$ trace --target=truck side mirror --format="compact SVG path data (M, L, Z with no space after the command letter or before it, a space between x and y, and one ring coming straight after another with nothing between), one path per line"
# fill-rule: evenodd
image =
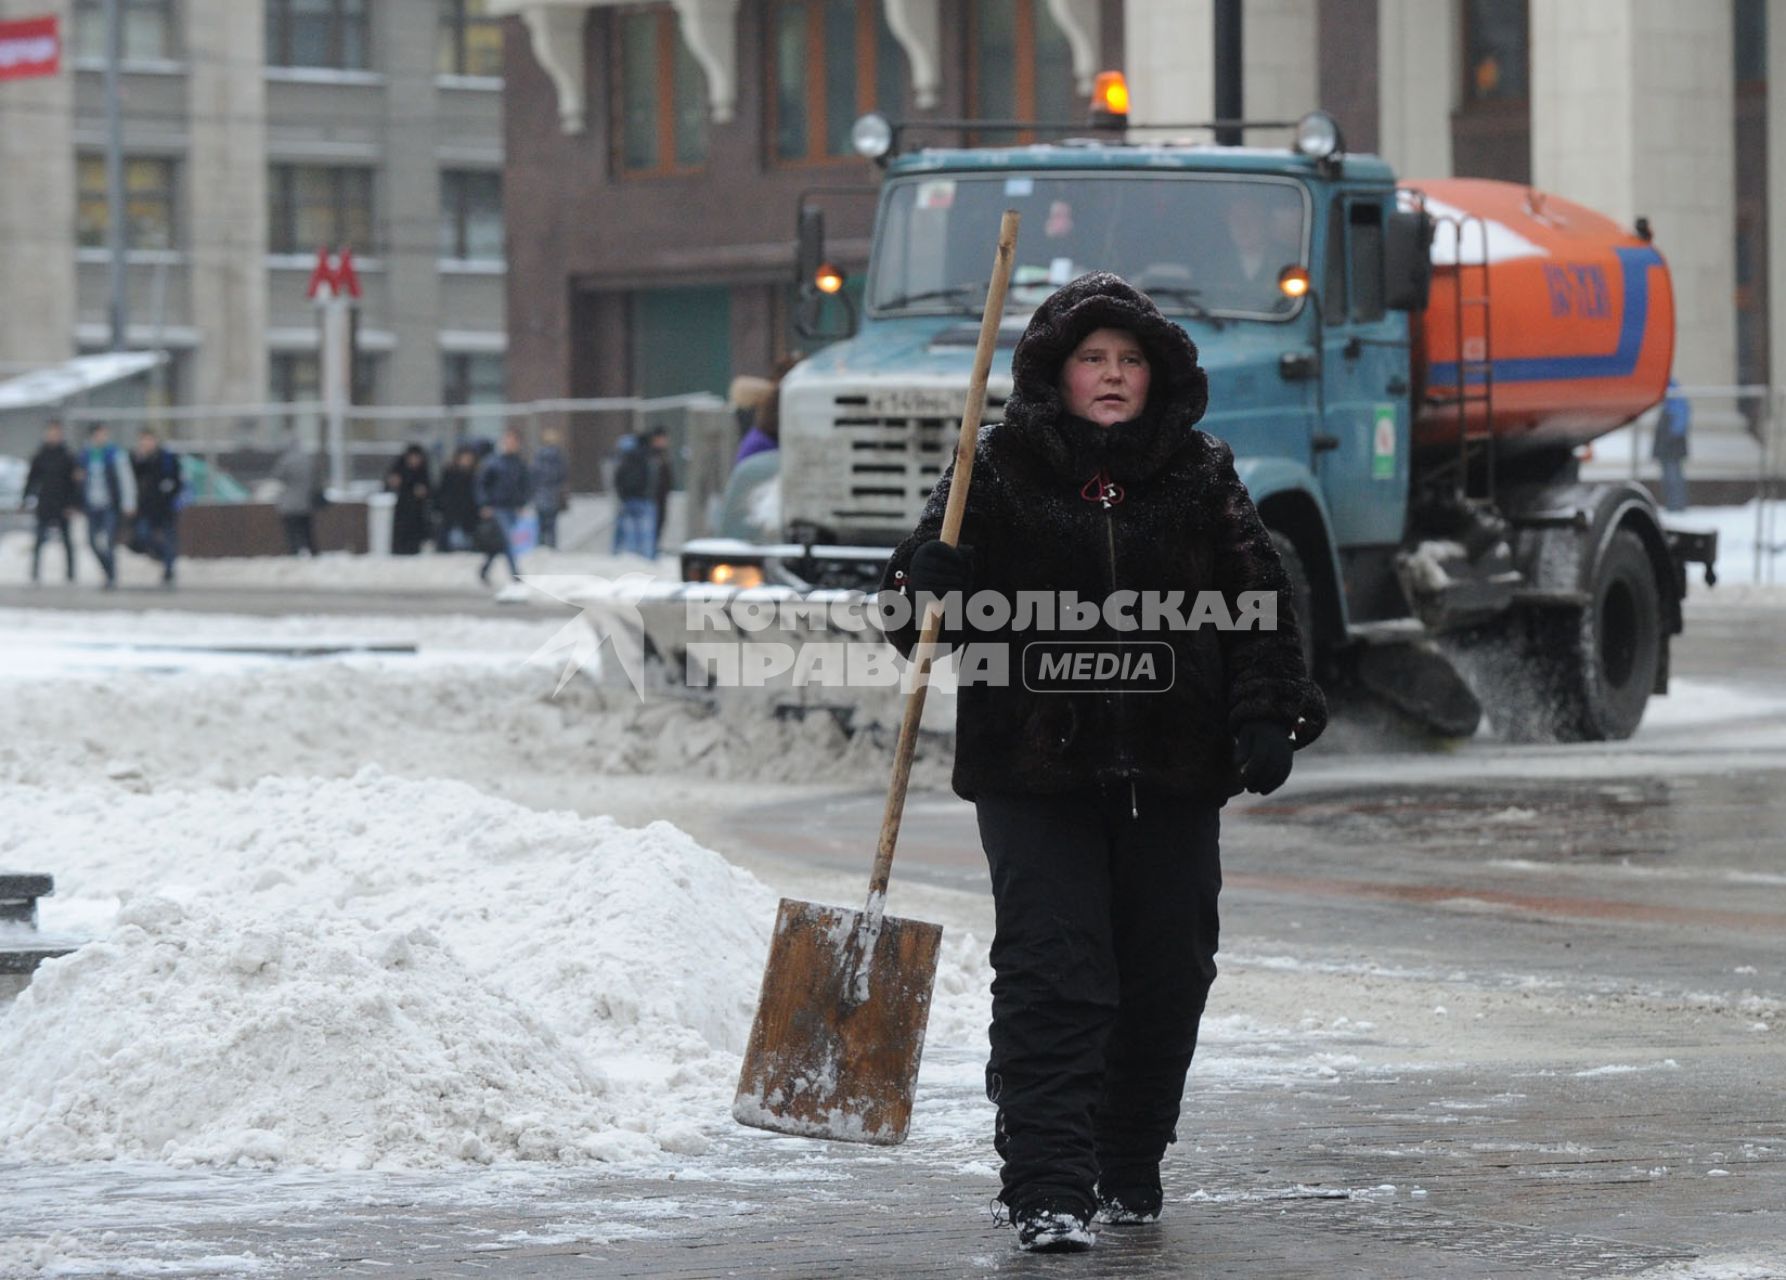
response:
M1427 305L1430 291L1432 223L1429 216L1418 210L1400 210L1389 214L1385 237L1385 305L1390 309L1406 311L1423 310Z
M796 286L803 289L811 287L820 267L825 263L825 217L823 208L803 202L798 209L796 255Z

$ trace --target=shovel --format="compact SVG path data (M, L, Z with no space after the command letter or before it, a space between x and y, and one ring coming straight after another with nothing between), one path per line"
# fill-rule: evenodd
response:
M941 926L885 915L885 898L942 613L933 605L924 617L894 759L893 772L865 908L861 911L782 899L733 1110L734 1119L746 1125L800 1136L883 1145L897 1145L907 1137L941 941ZM963 418L941 539L954 546L962 524L989 371L1013 262L1019 215L1004 212Z

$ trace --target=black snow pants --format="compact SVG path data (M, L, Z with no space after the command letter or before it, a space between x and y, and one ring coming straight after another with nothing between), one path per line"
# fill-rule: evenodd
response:
M1099 1179L1107 1189L1150 1184L1175 1128L1206 997L1217 972L1219 869L1219 806L1142 787L1135 795L1123 784L1053 796L982 794L976 800L979 829L990 866L996 911L988 1096L998 1107L994 1145L1003 1161L1001 1201L1014 1209L1041 1196L1068 1195L1090 1202Z

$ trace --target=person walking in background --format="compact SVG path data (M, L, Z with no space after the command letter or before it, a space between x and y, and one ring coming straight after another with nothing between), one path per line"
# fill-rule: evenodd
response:
M636 435L629 435L622 440L613 482L617 504L613 550L616 555L629 552L650 559L655 559L656 513L653 497L658 469L654 464L652 448L646 440Z
M539 521L539 546L557 549L557 520L560 513L568 504L568 463L563 448L563 435L557 428L546 428L541 434L542 446L536 451L533 461L534 485L533 502Z
M132 548L157 559L162 564L164 588L174 586L177 549L177 518L183 487L181 463L178 456L164 447L153 430L145 428L139 434L132 461L138 498L136 518L130 540Z
M652 472L650 494L654 506L652 547L651 558L655 558L657 547L661 545L674 478L674 470L671 454L671 438L667 428L657 427L650 434L648 441Z
M71 583L76 577L74 548L70 528L70 517L80 504L79 468L64 439L63 425L57 420L50 420L44 427L40 447L31 460L22 498L22 506L35 505L35 533L32 557L31 582L39 582L42 549L52 532L59 533L64 548L67 578Z
M438 522L437 550L443 552L458 552L472 549L474 536L478 525L478 502L476 494L477 454L472 448L462 445L455 450L449 463L442 471L435 499Z
M728 391L728 405L734 410L741 440L733 463L767 448L774 448L773 437L760 433L762 405L769 399L775 385L770 379L751 375L740 375L733 378Z
M273 476L282 486L276 505L282 523L289 555L297 556L301 550L314 557L317 553L314 535L314 513L323 502L319 458L305 447L295 432L292 441L274 464Z
M392 463L385 476L385 488L395 496L390 550L395 555L414 555L419 553L430 532L430 522L434 493L434 484L426 453L419 444L411 443Z
M740 410L740 420L749 422L733 460L734 466L759 453L774 451L779 448L779 387L775 384L767 384L766 390L750 410L748 417Z
M1688 455L1688 439L1691 422L1691 410L1687 400L1678 394L1679 382L1671 377L1668 384L1668 392L1657 418L1652 447L1652 456L1661 465L1661 495L1664 508L1671 512L1684 511L1689 504L1684 462Z
M84 489L83 496L87 514L89 543L104 573L104 590L116 588L116 548L119 530L135 518L137 498L134 470L126 453L111 442L108 428L103 424L96 424L89 429L88 444L82 463Z
M487 554L479 573L480 579L487 583L491 566L499 554L506 560L512 580L520 578L513 547L514 531L520 512L531 497L533 486L531 471L521 453L521 439L518 430L510 428L504 431L499 452L485 461L477 474L476 489L480 520L478 540L484 542L486 535L483 522L491 520L500 531L500 540L490 535L487 546L479 546Z

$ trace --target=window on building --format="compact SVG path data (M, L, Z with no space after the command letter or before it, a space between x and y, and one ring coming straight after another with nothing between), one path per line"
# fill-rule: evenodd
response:
M488 0L440 0L440 25L437 46L437 70L440 74L485 77L501 77L503 70L503 42L502 19L488 13Z
M852 155L850 128L856 118L872 109L898 116L905 98L905 63L878 0L780 0L771 11L772 50L771 127L777 158L788 162Z
M446 171L441 176L440 257L450 259L487 261L504 258L504 230L501 173L493 171Z
M1085 109L1076 92L1068 41L1043 0L973 0L968 32L970 115L986 119L1074 121L1082 117Z
M369 66L369 25L367 0L266 0L266 53L268 64L273 66L363 70Z
M477 354L451 353L443 357L442 403L451 406L501 405L506 400L506 377L505 356L494 353Z
M313 351L299 352L272 352L269 357L269 389L271 403L298 403L319 401L323 395L319 354ZM352 401L356 404L376 404L378 361L377 356L361 353L354 358Z
M167 61L179 56L173 0L120 0L120 13L123 29L123 57L126 62ZM103 60L109 56L103 0L75 0L73 53L78 58Z
M319 248L349 248L363 252L373 250L373 171L367 168L279 164L272 166L269 177L269 249L275 253L310 253Z
M1466 104L1497 101L1522 102L1529 97L1528 0L1466 0L1464 11L1464 71L1462 94Z
M176 163L169 158L127 157L124 162L125 239L127 250L171 249L177 247L176 208ZM101 155L83 154L77 160L77 243L83 247L106 247L109 222L105 157Z
M622 13L617 20L619 149L620 167L631 173L670 173L696 170L706 163L708 140L705 78L680 36L676 15L668 7L648 11Z

